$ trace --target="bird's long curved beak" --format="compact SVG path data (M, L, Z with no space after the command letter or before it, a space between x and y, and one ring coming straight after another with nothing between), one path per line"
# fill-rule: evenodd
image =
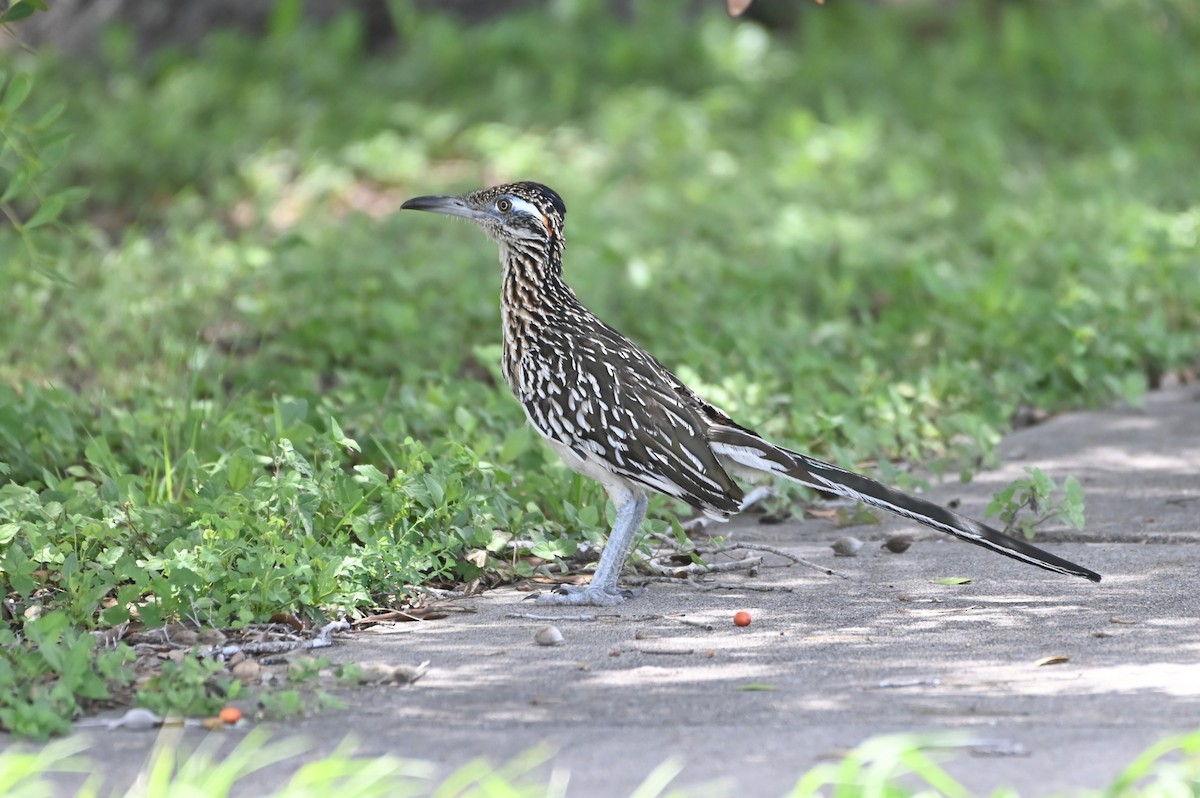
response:
M461 217L474 220L486 215L469 206L462 197L450 196L422 196L407 200L401 205L401 209L406 209L432 212Z

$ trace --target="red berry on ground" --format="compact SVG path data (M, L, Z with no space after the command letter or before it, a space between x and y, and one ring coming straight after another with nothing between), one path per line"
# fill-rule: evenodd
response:
M750 613L743 611L739 611L734 616L734 624L741 627L749 626L752 619Z

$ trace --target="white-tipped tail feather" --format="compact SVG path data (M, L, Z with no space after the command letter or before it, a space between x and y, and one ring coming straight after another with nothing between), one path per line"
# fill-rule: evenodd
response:
M1102 580L1098 574L931 502L895 490L863 476L810 457L775 446L744 430L726 427L710 430L710 443L713 451L734 470L746 469L780 475L815 489L847 497L910 519L1012 558L1058 573L1080 576L1095 582Z

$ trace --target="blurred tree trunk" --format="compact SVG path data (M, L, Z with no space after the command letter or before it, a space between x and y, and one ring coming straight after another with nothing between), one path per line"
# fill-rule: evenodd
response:
M100 32L107 24L120 23L133 31L139 51L146 52L165 45L195 47L213 29L234 29L253 35L263 33L281 0L50 0L48 12L36 14L14 25L13 29L19 39L34 47L47 47L74 55L90 55L96 52ZM304 0L298 3L304 18L318 23L327 21L342 11L354 10L363 18L367 46L376 48L393 40L394 30L385 0ZM447 9L473 21L501 14L519 7L542 4L535 0L415 0L418 7ZM6 0L0 0L0 8L6 7ZM4 37L0 37L0 47L4 46Z

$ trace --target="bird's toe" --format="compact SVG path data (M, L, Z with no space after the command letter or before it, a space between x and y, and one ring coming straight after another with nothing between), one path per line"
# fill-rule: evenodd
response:
M535 599L536 604L546 606L615 606L636 595L633 591L623 590L615 592L609 592L590 585L584 586L561 586L559 591L539 594Z

